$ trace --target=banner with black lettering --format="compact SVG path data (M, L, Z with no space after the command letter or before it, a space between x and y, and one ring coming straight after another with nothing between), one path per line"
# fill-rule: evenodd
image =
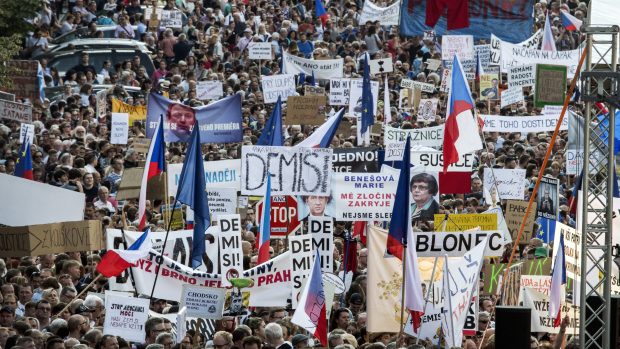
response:
M378 157L378 152L379 148L375 147L362 147L358 148L337 148L333 149L332 168L334 172L367 172L374 173L379 172Z
M313 249L318 250L321 261L321 268L323 273L334 273L333 252L333 243L334 221L332 217L325 217L309 216L308 223L308 232L312 237L312 241Z
M308 76L314 75L316 79L324 79L339 78L343 76L344 59L337 59L317 60L302 58L283 52L284 69L287 74L292 74L296 75L302 73Z
M264 195L267 175L271 175L271 190L273 195L304 195L329 196L331 187L332 157L332 149L316 148L261 146L243 146L241 158L242 162L241 171L242 181L241 190L243 195Z
M218 226L220 230L219 237L221 266L222 284L225 287L232 286L228 280L232 278L238 278L243 270L243 254L241 246L241 219L239 214L235 214L231 215L218 215Z
M484 252L484 257L497 257L502 256L504 249L504 241L503 232L499 230L492 230L490 231L474 231L452 232L415 232L413 244L414 243L417 251L418 257L440 257L444 256L453 257L461 257L471 250L488 236L487 245Z
M551 115L519 116L486 115L485 115L481 115L484 122L483 132L519 132L523 134L529 133L546 132L554 131L557 125L558 117ZM568 118L564 118L560 126L560 130L568 130Z
M554 318L549 317L549 297L542 293L535 290L536 289L521 287L523 306L531 309L531 332L537 332L558 333L560 328L561 327L553 327ZM565 332L570 334L579 333L579 327L580 308L573 309L568 303L563 303L561 310L561 319L568 315L570 320Z
M426 172L443 172L443 152L429 148L422 150L415 150L411 151L411 164L415 166L423 166ZM459 159L456 163L452 164L448 167L447 172L471 172L475 158L474 154L470 153L460 154Z
M384 131L385 159L387 161L398 161L402 159L402 154L407 136L411 136L411 143L420 146L437 147L441 147L443 143L444 125L429 127L418 129L400 129L391 127L386 125Z
M390 221L392 213L398 179L398 173L393 173L391 171L373 174L363 173L334 173L332 180L333 182L332 193L335 203L335 218L339 221Z

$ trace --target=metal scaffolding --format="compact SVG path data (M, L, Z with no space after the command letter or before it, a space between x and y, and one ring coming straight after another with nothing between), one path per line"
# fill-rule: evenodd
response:
M585 116L585 135L582 192L581 221L582 239L581 244L580 321L580 348L592 348L605 349L612 348L610 344L612 246L613 185L615 166L613 150L614 140L615 110L620 102L619 84L620 75L617 71L618 34L619 26L588 26L581 29L587 36L587 55L585 68L581 75L582 100L586 103ZM608 112L596 107L596 103L603 103Z

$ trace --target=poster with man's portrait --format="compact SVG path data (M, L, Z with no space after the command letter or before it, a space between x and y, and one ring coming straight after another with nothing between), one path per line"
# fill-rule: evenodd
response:
M542 217L553 220L558 220L559 198L559 181L558 179L545 176L546 177L542 177L541 182L539 186L536 201L537 199L537 213L536 217Z
M297 196L297 206L298 217L299 221L307 220L308 216L313 216L317 217L321 216L328 217L335 217L335 204L332 196L313 196Z

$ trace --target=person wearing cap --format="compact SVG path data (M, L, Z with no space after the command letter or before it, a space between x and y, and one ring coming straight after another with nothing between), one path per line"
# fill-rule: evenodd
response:
M243 35L239 40L236 46L240 50L242 54L244 50L248 48L249 44L252 42L253 38L253 31L248 27L246 27L243 32Z
M361 294L357 293L353 293L349 299L349 308L354 317L355 316L361 311L362 311L364 304L364 300Z
M292 337L291 342L293 349L302 349L308 347L308 336L301 334L297 334Z

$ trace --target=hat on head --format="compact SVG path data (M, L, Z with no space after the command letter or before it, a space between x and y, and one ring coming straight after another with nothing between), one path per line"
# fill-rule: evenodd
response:
M297 334L293 336L291 340L291 344L295 347L298 344L308 340L309 339L308 336L301 334Z
M252 30L250 28L246 28L244 31L244 33L248 33L246 32L252 33Z
M353 293L350 298L349 301L350 304L361 305L363 304L363 297L358 293Z

